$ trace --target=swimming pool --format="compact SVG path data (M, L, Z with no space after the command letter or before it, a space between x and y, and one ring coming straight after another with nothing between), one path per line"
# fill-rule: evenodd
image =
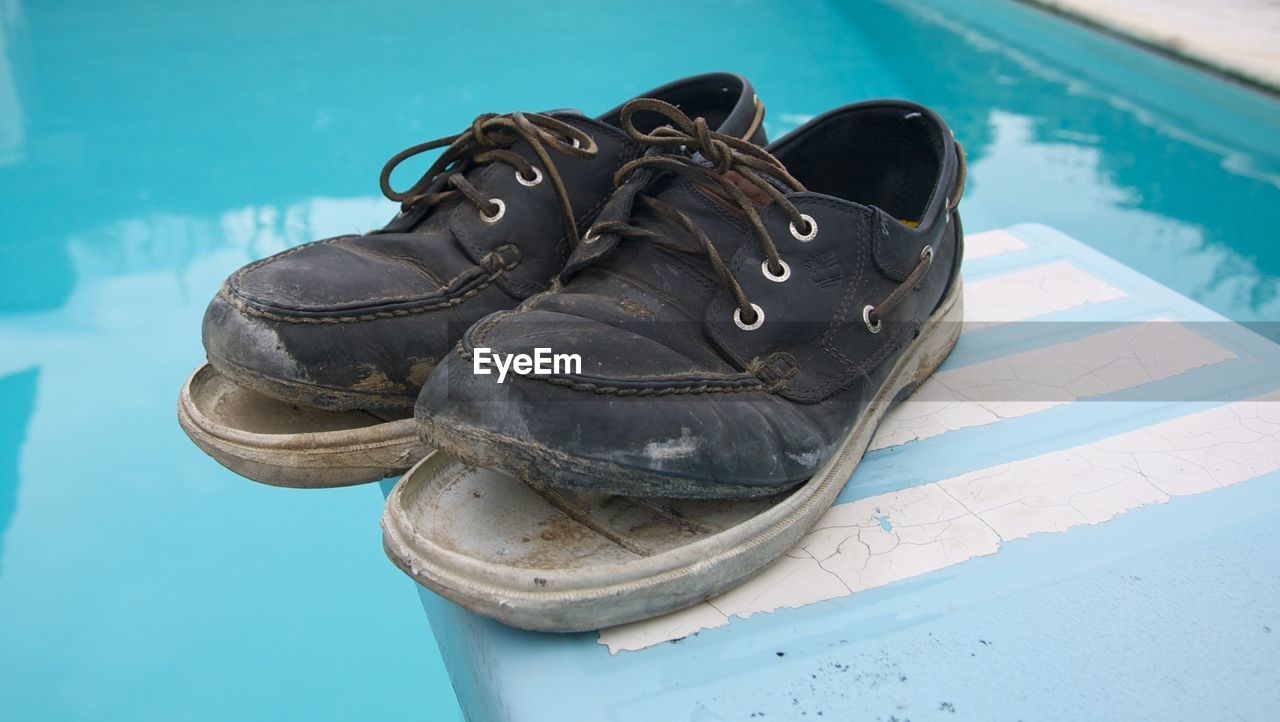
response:
M392 206L376 195L376 174L386 156L410 144L456 131L480 111L572 106L594 113L679 74L724 68L750 76L769 110L767 126L774 137L833 105L866 96L906 96L934 106L948 118L970 154L971 182L963 213L971 231L1032 220L1055 226L1233 319L1263 323L1280 317L1280 132L1277 102L1004 0L908 2L558 4L534 13L511 1L450 8L401 1L352 4L226 2L206 7L152 1L106 7L0 0L0 281L0 608L0 718L217 719L270 716L327 719L459 716L412 585L383 558L376 523L382 499L376 486L311 493L265 488L233 477L189 444L174 423L173 396L201 353L197 325L205 304L226 274L247 260L314 237L369 227L389 218Z

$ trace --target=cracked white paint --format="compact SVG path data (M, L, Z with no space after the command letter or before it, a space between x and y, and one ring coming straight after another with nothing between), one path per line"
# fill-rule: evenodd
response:
M1102 523L1131 509L1167 501L1174 496L1200 493L1280 470L1280 391L1254 399L1222 405L1087 444L1011 462L947 479L832 507L797 546L757 576L725 594L681 612L600 631L599 641L613 652L643 648L729 623L732 618L797 607L870 589L997 552L1002 542L1039 533L1061 532L1078 525Z
M942 434L948 431L984 425L1041 411L1079 399L1133 388L1235 358L1235 354L1176 323L1158 320L1124 326L1076 340L936 373L925 382L915 394L890 412L882 422L868 449L881 449Z
M1099 303L1125 297L1126 293L1094 277L1067 261L1056 261L964 284L965 329L973 329L1004 323L1019 321L1092 303Z
M1089 394L1104 393L1171 376L1231 357L1228 352L1178 326L1154 334L1137 326L1133 331L1119 330L1056 346L962 369L934 374L909 400L887 415L869 449L878 449L1030 413ZM966 327L975 328L1123 297L1124 293L1066 262L1056 262L967 284L965 289ZM989 231L966 238L966 258L996 254L1027 248L1026 242L1004 231ZM1030 398L1045 399L1045 388L1055 388L1056 401L1041 403ZM986 404L975 402L974 395L1008 402ZM1133 377L1134 383L1123 384L1123 376Z
M964 237L964 259L969 260L999 255L1009 252L1024 250L1028 247L1027 243L1021 239L1003 230L993 230Z

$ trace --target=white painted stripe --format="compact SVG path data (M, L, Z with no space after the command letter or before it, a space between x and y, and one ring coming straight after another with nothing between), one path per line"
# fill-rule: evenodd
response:
M964 259L968 260L989 257L1027 249L1027 243L1021 239L1003 230L993 230L966 236L964 240Z
M796 547L757 576L725 594L682 612L600 631L599 641L613 652L643 648L729 623L730 618L802 606L895 582L997 552L1002 542L1039 533L1062 532L1074 526L1103 523L1131 509L1167 501L1173 496L1197 494L1280 470L1280 391L1250 400L1227 404L1070 449L1019 460L944 480L832 507Z
M890 412L883 420L869 448L880 449L939 435L952 430L980 426L1037 412L1083 398L1118 391L1177 376L1189 370L1235 358L1235 354L1176 323L1161 319L1119 327L1072 341L939 372L926 381L914 395Z
M1099 303L1126 297L1125 293L1090 275L1067 261L1057 261L965 284L964 292L966 329L1023 320L1092 303Z

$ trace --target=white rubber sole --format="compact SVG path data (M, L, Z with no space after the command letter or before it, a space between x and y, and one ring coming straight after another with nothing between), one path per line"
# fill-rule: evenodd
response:
M859 462L879 422L892 403L931 375L956 345L963 316L961 286L958 282L895 366L889 378L832 457L803 486L779 496L745 501L646 499L529 486L504 473L469 467L438 451L406 473L390 494L383 514L384 546L392 561L421 584L471 610L517 627L550 632L587 631L648 618L690 606L735 586L786 552L829 508Z
M401 474L432 450L418 439L413 418L386 420L362 411L325 411L277 400L235 384L206 363L195 370L183 385L178 402L178 421L192 442L225 467L249 479L270 485L299 488L327 488L366 483Z

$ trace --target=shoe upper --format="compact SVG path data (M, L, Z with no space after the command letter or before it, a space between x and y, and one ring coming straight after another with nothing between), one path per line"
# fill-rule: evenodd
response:
M762 151L717 135L670 108L671 127L650 133L629 128L650 150L627 169L627 178L571 257L553 289L476 324L424 388L417 409L428 443L450 431L525 448L540 447L570 459L648 480L721 481L779 489L812 476L865 408L895 361L958 277L963 235L955 207L963 185L963 159L950 131L932 111L906 101L877 101L844 106L814 119ZM504 354L531 354L539 347L581 356L581 372L497 377L471 373L476 348ZM554 472L524 465L516 471L555 484ZM473 460L503 466L501 452ZM680 147L697 153L678 159Z
M615 171L643 153L643 146L620 129L621 106L593 119L574 111L482 115L460 134L411 148L390 160L381 177L384 193L403 204L400 213L381 230L311 242L247 265L230 275L209 307L203 322L203 338L210 363L237 381L271 394L327 408L409 408L426 376L473 322L492 312L507 309L547 287L576 247L580 232L596 218L612 190ZM718 132L763 143L762 108L745 78L716 72L680 80L645 93L709 116ZM395 166L413 154L443 148L438 161L407 191L392 190L389 177ZM657 126L662 116L652 113L638 119L642 127Z

